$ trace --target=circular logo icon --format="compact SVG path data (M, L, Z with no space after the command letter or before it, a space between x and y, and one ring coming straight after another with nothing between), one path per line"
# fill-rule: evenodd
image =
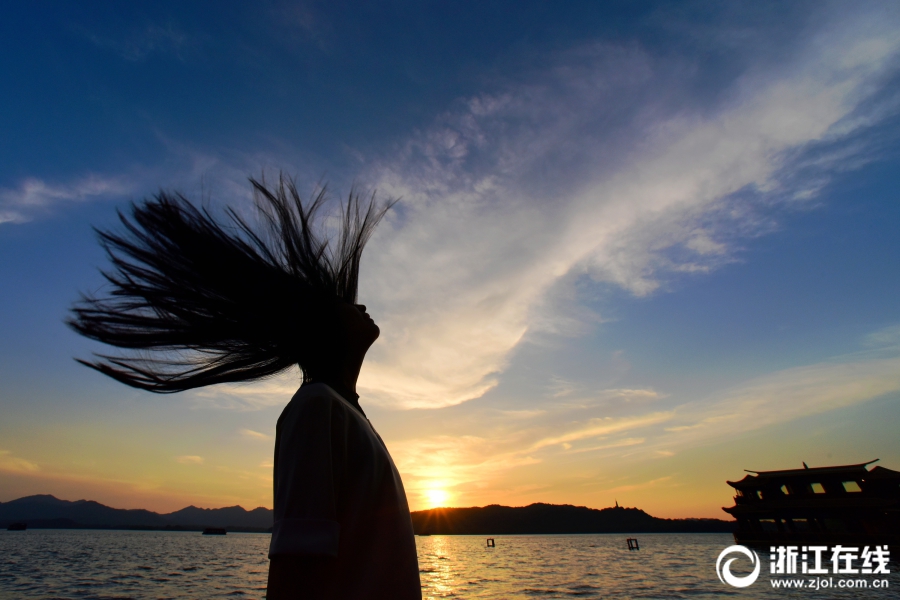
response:
M756 581L760 573L761 566L759 558L755 551L753 551L741 545L733 545L724 549L718 557L716 564L716 571L720 581L734 587L741 588L748 587ZM723 566L723 561L728 555L733 553L739 553L747 556L755 567L751 573L743 577L739 577L732 574L730 570L731 563L738 559L737 557L726 559Z

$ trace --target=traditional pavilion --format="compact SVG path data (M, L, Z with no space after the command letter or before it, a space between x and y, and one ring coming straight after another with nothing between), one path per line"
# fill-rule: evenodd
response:
M734 507L722 508L737 520L738 528L734 535L738 544L781 545L791 544L852 545L900 544L900 472L878 466L867 469L876 460L867 463L852 465L808 468L776 471L752 472L739 481L727 483L737 491Z

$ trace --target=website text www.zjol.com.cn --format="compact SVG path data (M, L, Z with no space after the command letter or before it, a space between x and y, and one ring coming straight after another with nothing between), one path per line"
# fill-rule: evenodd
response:
M883 589L889 587L889 580L883 576L889 574L890 551L888 546L810 546L770 546L769 575L798 575L798 577L778 577L770 579L772 588L793 589ZM722 583L739 588L748 587L756 582L761 572L762 562L756 552L742 545L735 545L722 550L716 563L716 572ZM748 558L754 568L749 574L741 576L731 573L731 564L742 556Z

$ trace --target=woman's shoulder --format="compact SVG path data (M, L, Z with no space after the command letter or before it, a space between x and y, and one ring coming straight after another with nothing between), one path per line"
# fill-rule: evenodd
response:
M332 415L336 412L342 414L346 412L354 412L352 405L329 386L323 383L309 383L301 386L283 411L279 421L293 417L309 418L315 415L321 416Z
M363 431L368 424L349 403L328 386L324 384L305 384L297 392L282 412L276 424L276 438L302 438L309 441L329 439L337 435L341 437L352 431Z

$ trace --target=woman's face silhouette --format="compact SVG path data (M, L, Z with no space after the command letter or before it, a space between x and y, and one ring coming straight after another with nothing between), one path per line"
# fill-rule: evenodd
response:
M349 347L352 351L364 353L380 335L380 330L366 311L366 305L354 304L342 302L337 307L338 318L343 326Z

